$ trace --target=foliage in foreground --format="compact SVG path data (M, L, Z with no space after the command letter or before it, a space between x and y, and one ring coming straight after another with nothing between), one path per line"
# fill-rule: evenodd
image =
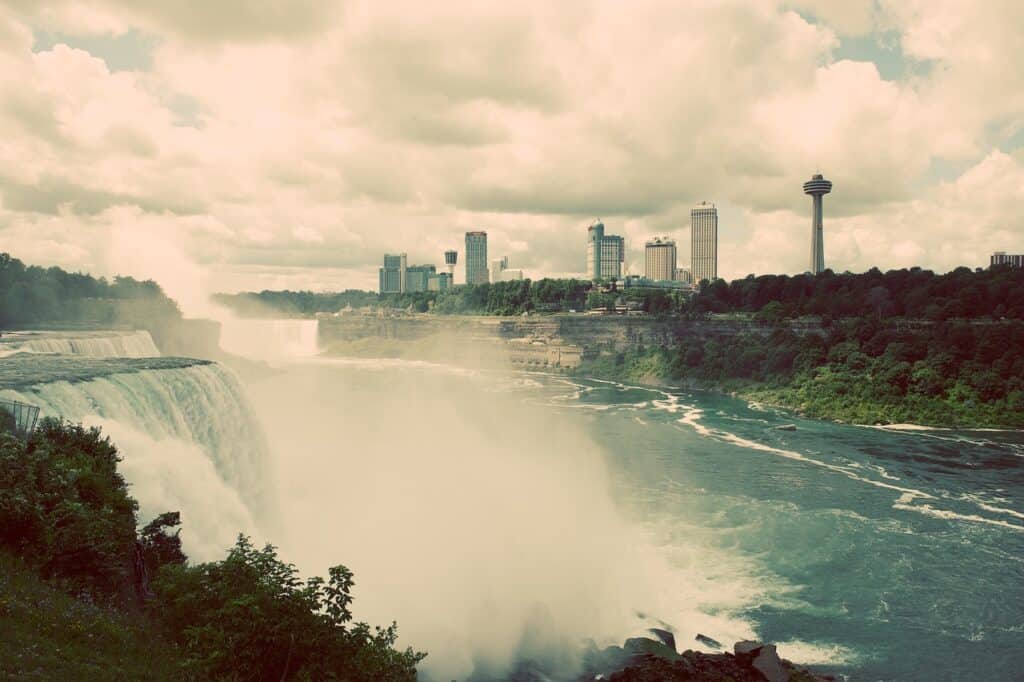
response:
M180 646L187 669L225 679L245 671L259 671L263 679L368 680L415 680L415 665L425 656L407 648L403 653L392 649L398 634L395 624L372 632L363 622L350 627L353 574L341 565L331 569L329 582L317 576L301 582L294 566L280 562L272 545L257 550L245 536L240 538L225 560L191 567L177 566L164 568L154 586L161 619Z
M120 680L180 681L175 653L148 622L139 614L89 603L71 596L43 579L25 561L0 550L0 679L49 681L56 680L74 680L80 682Z
M0 622L18 638L2 645L11 651L11 668L0 663L0 672L50 679L104 679L102 670L125 671L121 678L259 680L412 680L423 653L395 650L396 626L372 629L364 623L351 623L352 575L343 565L331 568L329 581L316 577L300 582L295 567L279 560L273 547L256 548L243 536L224 560L189 567L178 536L181 515L168 511L136 531L136 505L117 469L120 453L99 430L45 418L27 442L0 432L0 556L15 568L2 574L21 575L19 590L10 589L10 580L0 583ZM154 660L174 661L170 666L143 676L131 673L152 648L162 652ZM23 594L38 593L56 606L33 613ZM94 639L99 647L95 656L85 652Z

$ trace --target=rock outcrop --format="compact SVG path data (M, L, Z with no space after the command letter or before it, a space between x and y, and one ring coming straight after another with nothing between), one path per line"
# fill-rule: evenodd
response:
M639 637L628 639L621 647L615 646L599 649L592 647L584 656L584 673L577 679L581 682L595 680L618 682L823 682L833 678L817 676L780 658L774 645L757 642L739 642L734 647L734 653L706 653L688 650L680 654L674 648L674 634L666 630L650 630L658 639Z

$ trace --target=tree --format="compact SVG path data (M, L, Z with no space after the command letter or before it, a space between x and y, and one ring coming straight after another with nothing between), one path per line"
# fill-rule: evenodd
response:
M415 666L426 655L409 649L398 651L392 648L398 636L395 625L373 631L364 623L351 624L351 589L354 584L352 572L340 565L330 569L328 582L317 576L300 582L295 567L280 561L272 545L257 550L246 536L240 536L225 560L193 566L165 565L152 585L157 597L155 612L184 651L184 672L205 679L276 680L415 681Z
M156 576L163 565L182 565L187 562L187 558L182 549L180 537L180 528L181 520L179 512L167 512L158 516L145 526L139 533L139 543L147 576Z

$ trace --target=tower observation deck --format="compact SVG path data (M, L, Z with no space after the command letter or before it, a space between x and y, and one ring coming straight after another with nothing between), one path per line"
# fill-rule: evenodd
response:
M827 180L820 174L814 174L811 180L803 184L804 193L812 196L812 234L810 260L810 267L809 271L813 274L817 274L825 270L823 242L823 196L832 191L832 182Z

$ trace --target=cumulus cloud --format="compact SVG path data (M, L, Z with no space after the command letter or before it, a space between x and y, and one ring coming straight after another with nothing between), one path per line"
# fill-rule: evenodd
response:
M135 274L148 262L111 238L127 232L175 243L176 252L197 265L210 289L374 287L380 254L405 250L414 262L440 262L443 249L462 247L465 230L487 229L493 255L507 255L531 277L583 272L585 227L596 217L627 238L635 271L644 239L655 234L674 236L688 254L688 207L702 199L721 207L721 274L800 272L806 267L809 233L808 202L799 185L818 168L836 183L826 202L826 259L834 268L981 265L994 248L1021 249L1021 136L1024 84L1015 28L1024 22L1020 3L997 0L969 10L956 2L690 1L647 0L626 4L604 0L496 5L454 0L443 3L197 2L134 3L123 0L28 2L9 0L0 12L0 237L15 254L41 263ZM897 80L886 80L872 61L837 57L843 39L885 34L908 60L928 66ZM146 55L111 66L96 45L128 35Z

